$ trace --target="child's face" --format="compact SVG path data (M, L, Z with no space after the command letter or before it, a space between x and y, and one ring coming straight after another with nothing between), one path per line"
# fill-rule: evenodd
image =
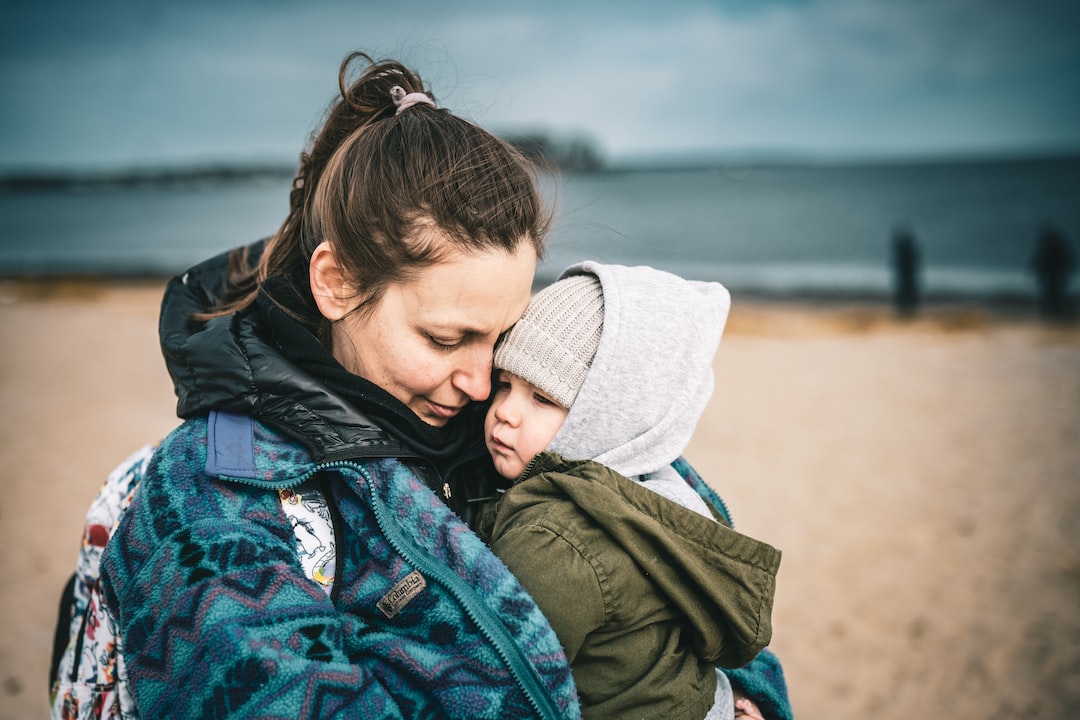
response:
M497 471L506 479L517 479L535 455L543 451L554 437L568 414L568 410L560 406L531 384L510 372L498 371L492 401L485 420L485 440Z

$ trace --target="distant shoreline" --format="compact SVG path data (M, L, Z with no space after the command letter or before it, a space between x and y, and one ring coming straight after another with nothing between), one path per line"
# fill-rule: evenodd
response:
M213 183L220 184L267 181L282 181L291 179L295 173L295 168L276 165L218 165L165 168L132 168L107 171L65 172L58 171L14 173L0 176L0 191L67 191L72 190L147 187L171 187Z
M762 170L912 168L931 168L935 167L1070 164L1080 162L1080 152L1074 153L979 156L956 156L897 158L832 159L796 156L792 157L774 156L675 158L643 159L605 163L598 160L587 163L561 162L558 156L547 158L550 165L563 174L618 174L747 170ZM197 164L188 166L131 167L103 170L16 170L0 173L0 192L37 192L144 187L168 188L181 186L291 180L297 171L295 165L280 163L238 163Z

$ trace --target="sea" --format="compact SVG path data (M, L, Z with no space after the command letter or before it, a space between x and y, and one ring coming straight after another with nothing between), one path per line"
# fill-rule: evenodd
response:
M538 283L547 283L569 264L587 259L613 263L653 265L693 279L719 280L735 293L782 297L889 298L893 287L893 242L898 233L910 234L918 251L918 279L924 299L1031 300L1037 291L1031 259L1038 236L1051 225L1063 235L1080 261L1080 156L1030 159L828 164L736 163L696 167L678 166L619 167L545 177L544 191L556 214L546 256L538 268ZM0 276L97 276L114 278L176 275L204 258L273 233L286 214L289 174L239 173L192 177L113 178L107 182L10 182L0 185Z

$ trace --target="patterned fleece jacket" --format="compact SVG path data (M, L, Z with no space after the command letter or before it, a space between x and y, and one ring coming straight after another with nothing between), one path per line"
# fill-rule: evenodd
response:
M120 710L142 717L573 718L580 714L569 668L556 636L528 594L455 511L479 491L459 459L458 445L405 426L421 423L388 394L341 369L302 323L264 294L249 310L208 320L197 319L220 297L228 276L228 261L221 255L170 281L163 301L160 328L164 355L175 385L182 424L156 448L102 554L97 599L113 620L121 662L115 673L131 706ZM314 485L331 510L336 548L335 576L330 594L307 574L298 555L296 531L282 505L282 491Z
M306 450L259 423L217 413L184 424L161 444L101 561L102 601L116 613L133 698L142 717L462 717L574 717L578 709L565 658L547 623L517 581L468 528L399 459L315 464ZM293 529L283 516L276 489L296 485L316 475L337 513L337 559L333 593L329 597L302 572Z

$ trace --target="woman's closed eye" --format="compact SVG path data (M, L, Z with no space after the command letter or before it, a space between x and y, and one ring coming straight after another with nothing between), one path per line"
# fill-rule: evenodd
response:
M449 351L458 347L462 342L462 338L443 338L426 333L425 334L428 340L434 347L440 350Z

